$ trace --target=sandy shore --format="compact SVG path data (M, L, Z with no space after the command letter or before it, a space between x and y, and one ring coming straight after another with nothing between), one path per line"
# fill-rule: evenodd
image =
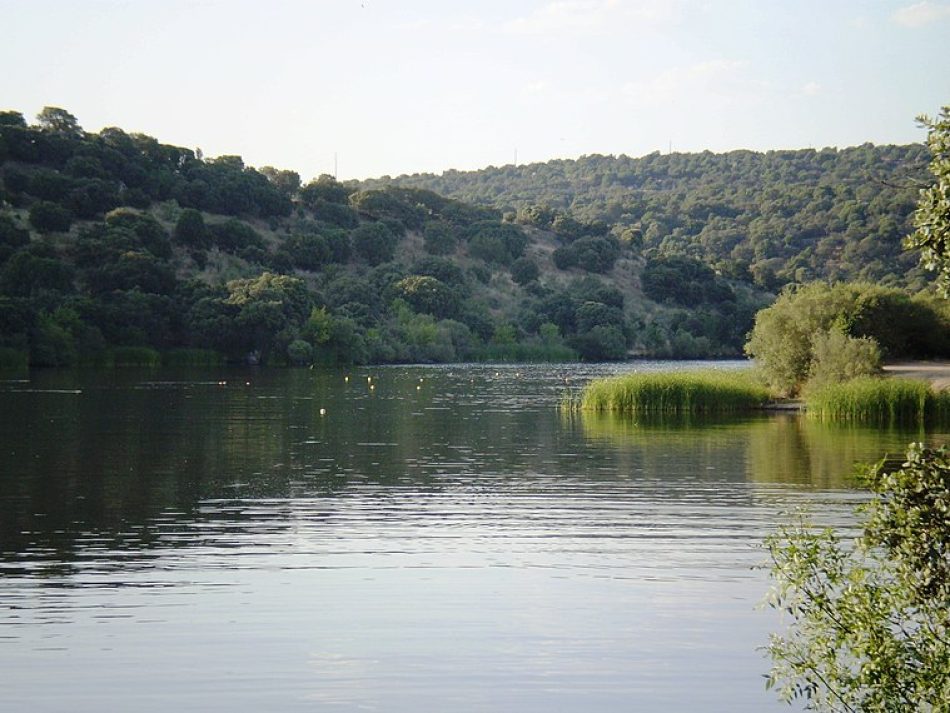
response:
M887 365L884 368L885 373L900 378L907 378L928 381L937 389L950 388L950 362L907 362Z

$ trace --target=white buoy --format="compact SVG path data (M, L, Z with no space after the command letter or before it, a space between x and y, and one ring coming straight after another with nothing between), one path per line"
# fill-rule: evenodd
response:
M324 408L320 408L319 411L319 413L321 416L325 416L326 414L326 409Z

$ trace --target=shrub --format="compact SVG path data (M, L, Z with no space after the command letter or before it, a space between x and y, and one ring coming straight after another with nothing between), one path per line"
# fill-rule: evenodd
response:
M832 711L947 711L950 698L950 638L946 637L950 626L950 559L948 549L950 538L950 450L929 450L912 443L902 466L883 461L869 470L865 479L873 494L871 502L856 509L862 532L856 541L829 528L818 529L806 522L785 528L766 540L774 586L768 604L791 617L791 625L784 633L771 635L768 651L774 663L767 682L784 700L807 699L809 709Z
M39 201L30 208L29 219L32 226L41 232L64 232L69 230L73 219L72 213L58 204L46 201Z
M848 336L838 329L832 329L815 335L812 346L813 355L809 371L808 389L817 388L830 384L848 381L857 377L874 375L879 373L881 365L881 353L875 340L867 337L857 338Z

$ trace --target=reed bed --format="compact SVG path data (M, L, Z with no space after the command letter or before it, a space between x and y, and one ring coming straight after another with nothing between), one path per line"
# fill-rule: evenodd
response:
M205 349L198 349L180 348L165 352L161 356L163 366L182 367L210 367L223 365L225 360L221 354L213 350Z
M707 371L636 373L591 381L584 390L575 405L585 411L644 415L649 414L727 414L747 412L763 406L770 398L769 390L756 382L749 372Z
M116 347L111 352L111 361L113 366L118 367L158 367L161 363L161 356L159 352L153 349L145 347L126 346L128 347Z
M806 413L811 417L826 421L840 421L875 424L899 424L950 423L950 390L937 391L928 383L913 380L871 377L861 377L850 381L818 388L806 395Z
M28 365L28 353L24 351L20 351L12 348L0 347L0 369L18 370L25 369Z

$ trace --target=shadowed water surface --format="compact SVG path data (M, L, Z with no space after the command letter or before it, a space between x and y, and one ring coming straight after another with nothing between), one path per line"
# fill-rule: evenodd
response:
M671 365L643 363L611 366L465 366L266 371L227 370L48 372L0 382L0 666L4 672L2 708L13 711L505 710L546 711L684 710L758 711L781 708L762 685L768 665L757 650L778 620L756 607L767 587L756 545L788 509L808 503L820 520L847 525L849 507L862 496L847 486L852 463L903 450L909 440L946 435L828 428L787 415L711 424L634 424L623 419L559 414L556 403L595 375Z

